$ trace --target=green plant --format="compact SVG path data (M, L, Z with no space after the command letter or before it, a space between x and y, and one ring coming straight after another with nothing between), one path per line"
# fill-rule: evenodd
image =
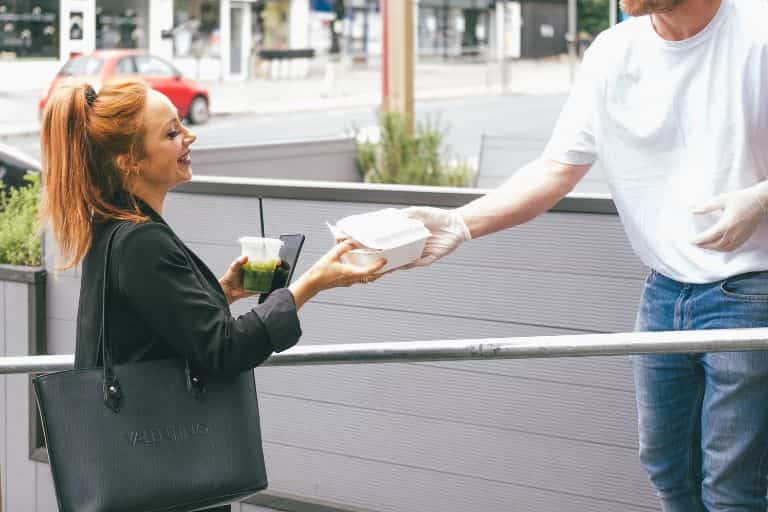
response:
M580 33L586 33L593 37L609 27L609 6L612 4L607 0L578 0L578 29Z
M445 133L437 123L428 122L417 126L412 135L408 131L408 118L406 114L392 111L379 112L378 119L379 141L362 140L358 132L357 153L357 167L364 181L372 183L384 183L463 187L471 185L475 172L468 163L460 160L448 161L448 155L440 153Z
M26 187L12 188L6 191L0 188L0 264L36 266L41 264L41 239L38 215L41 192L41 186L39 173L28 172L25 178L29 183Z

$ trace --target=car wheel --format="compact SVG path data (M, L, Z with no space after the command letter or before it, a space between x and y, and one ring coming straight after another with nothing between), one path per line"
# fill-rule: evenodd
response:
M189 121L193 124L205 124L208 120L210 115L208 101L202 96L196 96L192 101L190 105L188 115Z

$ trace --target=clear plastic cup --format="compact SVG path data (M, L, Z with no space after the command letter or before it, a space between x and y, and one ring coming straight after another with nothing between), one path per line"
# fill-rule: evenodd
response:
M243 267L243 288L247 291L257 293L266 293L270 292L275 271L279 263L279 253L285 242L278 239L257 237L242 237L237 240L241 245L241 255L248 256L248 261Z

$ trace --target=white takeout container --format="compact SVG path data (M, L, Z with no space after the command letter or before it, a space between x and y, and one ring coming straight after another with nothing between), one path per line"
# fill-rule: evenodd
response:
M282 240L270 238L244 236L237 239L241 246L241 256L248 256L249 261L256 262L268 261L279 258L280 249L283 247L284 243Z
M343 261L359 266L370 266L382 257L389 261L381 271L387 271L407 265L419 259L422 254L426 241L431 234L421 221L407 217L399 210L390 208L373 212L346 217L338 221L335 226L328 225L336 238L349 238L363 247L350 250L342 257Z

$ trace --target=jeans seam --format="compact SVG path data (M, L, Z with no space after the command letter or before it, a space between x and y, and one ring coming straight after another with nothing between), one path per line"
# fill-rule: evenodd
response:
M697 421L701 419L705 386L702 386L697 398L696 403L690 418L689 430L688 437L690 441L689 445L688 462L689 471L687 477L689 481L692 494L698 489L698 499L701 500L701 482L696 483L694 480L694 474L696 474L694 470L694 449L696 448L694 445L694 432ZM701 450L701 434L699 437L698 449Z
M727 280L720 283L719 289L722 294L733 299L738 300L753 302L768 302L768 295L745 294L741 294L730 291L725 288Z
M674 330L683 330L684 311L684 302L686 298L686 290L684 287L680 292L675 302L674 311L673 326Z
M768 463L768 443L764 443L763 451L758 466L755 477L754 485L754 489L759 492L765 495L766 491L766 481L765 476L767 471L766 467L766 463Z

